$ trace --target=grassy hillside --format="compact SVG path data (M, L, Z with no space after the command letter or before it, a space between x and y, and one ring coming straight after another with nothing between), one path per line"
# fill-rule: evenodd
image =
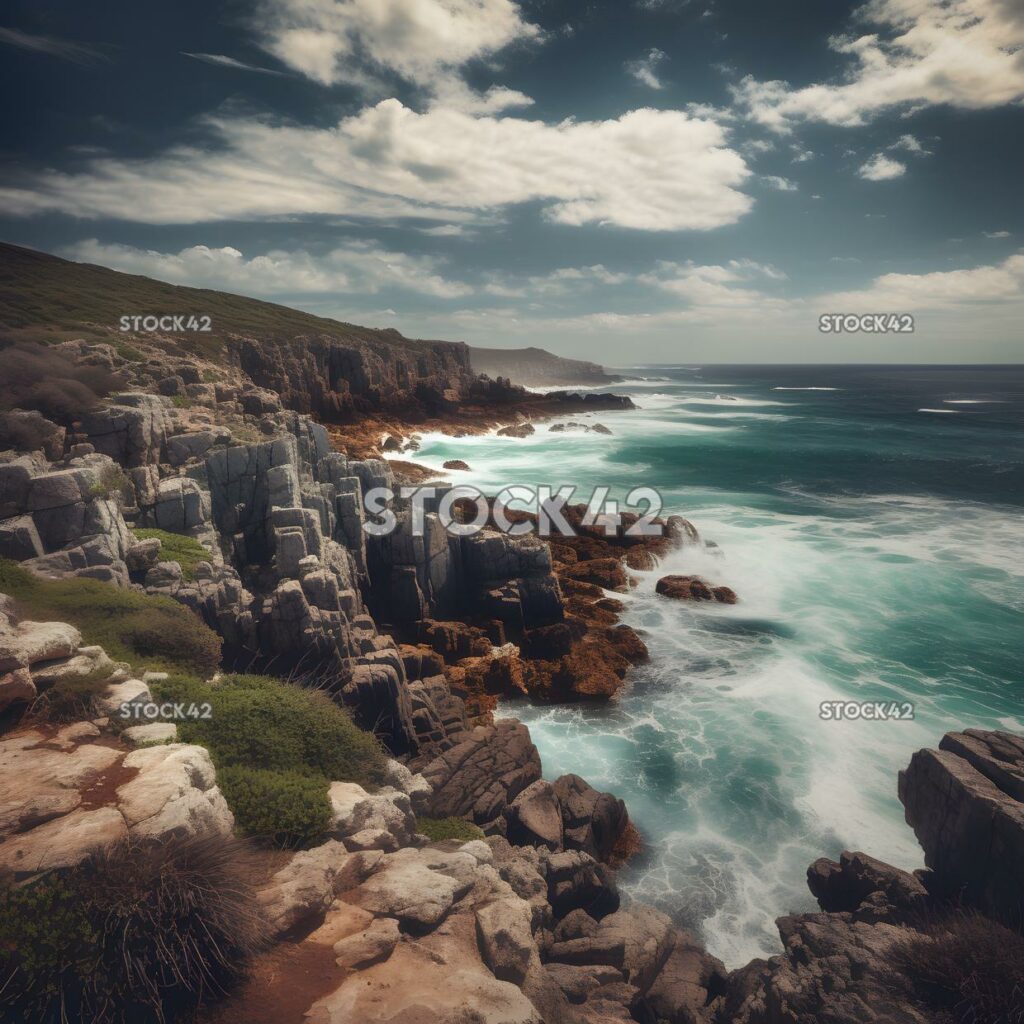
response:
M212 322L212 333L185 332L174 336L181 346L212 356L224 334L238 334L265 340L284 340L304 335L327 335L349 343L358 342L416 348L423 343L405 338L396 331L366 328L324 318L284 306L219 291L178 286L93 265L77 263L18 246L0 243L0 340L58 341L74 335L114 341L121 316L169 315L208 315Z

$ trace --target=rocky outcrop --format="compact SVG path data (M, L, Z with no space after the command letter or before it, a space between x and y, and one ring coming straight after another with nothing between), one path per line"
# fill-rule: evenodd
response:
M907 823L913 827L933 876L928 887L965 900L992 915L1018 924L1024 907L1024 880L1019 869L1024 860L1024 738L1007 733L970 729L961 733L947 733L936 750L919 750L899 778L899 796L904 805Z
M738 597L731 588L723 586L714 586L699 576L669 575L658 580L655 588L657 593L667 597L679 600L710 601L727 604L737 604Z

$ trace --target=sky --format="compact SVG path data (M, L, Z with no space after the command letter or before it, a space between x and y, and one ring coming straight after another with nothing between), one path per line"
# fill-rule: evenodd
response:
M160 280L236 292L403 334L505 348L533 345L612 366L695 362L1021 362L1024 355L1024 0L802 0L253 0L247 3L194 0L8 0L0 14L0 239ZM821 333L822 314L911 314L914 333Z

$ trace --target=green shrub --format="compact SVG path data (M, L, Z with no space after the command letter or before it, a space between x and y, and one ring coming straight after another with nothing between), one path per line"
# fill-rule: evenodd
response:
M425 817L417 819L417 832L425 836L433 842L438 842L446 840L457 840L463 842L484 838L484 833L478 826L460 817L450 817L442 819Z
M936 1014L935 1019L953 1024L1020 1024L1024 1019L1024 936L975 912L959 912L947 916L926 921L916 933L894 944L889 954L890 964L908 979L924 1006Z
M170 598L121 589L106 582L83 577L52 581L39 579L10 560L0 559L0 591L12 597L22 617L38 621L64 621L76 626L82 633L86 644L103 646L112 659L132 663L135 668L165 669L207 676L213 673L220 664L221 640L194 612Z
M178 739L207 747L217 768L219 784L240 829L246 835L287 847L305 844L322 835L331 817L327 794L330 781L349 781L372 787L384 781L385 755L375 737L357 728L346 711L322 693L264 676L228 675L212 683L180 675L150 684L156 700L210 705L210 718L179 722Z
M218 769L218 784L235 817L237 829L244 835L287 848L305 845L321 837L331 821L331 810L328 798L328 780L324 777L292 771L280 771L236 766Z
M0 892L0 1019L45 1024L130 1024L183 1019L200 1000L219 993L245 973L247 966L266 938L266 927L248 880L248 851L242 843L219 836L121 845L66 872L48 874L23 885Z
M159 539L161 543L160 561L177 561L181 568L183 578L190 581L195 579L195 570L198 563L211 561L211 555L201 543L189 537L154 528L134 529L135 536L140 540Z
M375 737L357 728L346 711L333 702L326 694L262 676L228 675L209 687L200 699L212 704L210 719L188 721L178 728L182 741L206 745L218 766L246 766L316 775L332 780L351 781L370 786L382 783L386 758ZM164 684L158 684L164 694Z
M182 409L186 409L190 408L196 404L196 401L192 396L179 394L171 397L172 404L175 408Z

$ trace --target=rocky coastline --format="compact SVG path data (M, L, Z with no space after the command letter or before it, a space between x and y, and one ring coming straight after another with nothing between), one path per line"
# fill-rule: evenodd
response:
M529 395L508 381L474 376L462 345L300 338L280 344L232 335L216 358L180 353L158 339L134 339L131 359L108 343L73 338L46 350L66 368L99 368L120 382L67 426L30 409L6 412L5 431L18 442L0 454L0 709L6 730L0 737L0 875L17 887L82 866L112 845L231 837L240 818L228 799L221 747L194 742L172 721L119 726L120 709L157 703L175 675L145 656L185 657L149 623L130 636L138 660L97 641L85 624L31 614L32 602L69 586L138 602L139 615L190 613L189 635L216 643L214 670L276 676L317 690L377 740L385 759L373 783L327 776L328 817L315 841L261 854L253 885L266 935L249 974L226 993L199 999L199 1021L414 1022L776 1024L955 1021L969 993L937 993L918 965L981 932L1004 948L1019 949L1024 893L1024 738L967 729L915 754L897 781L907 820L923 847L928 870L910 874L856 851L810 865L807 882L822 911L778 920L783 953L730 972L659 910L627 901L615 885L615 870L641 843L623 802L572 774L548 781L526 726L495 713L502 695L553 701L611 699L646 652L642 637L617 619L631 570L651 570L673 546L703 543L692 523L672 516L662 537L641 541L589 531L551 543L488 532L453 538L428 514L426 536L413 535L410 510L399 507L396 531L368 538L360 494L396 479L383 451L413 452L417 429L477 430L525 425L582 410L629 408L616 396ZM667 599L736 601L738 595L693 577L665 577ZM49 722L35 714L53 693L84 692L80 716ZM450 838L420 830L430 821L454 830Z

